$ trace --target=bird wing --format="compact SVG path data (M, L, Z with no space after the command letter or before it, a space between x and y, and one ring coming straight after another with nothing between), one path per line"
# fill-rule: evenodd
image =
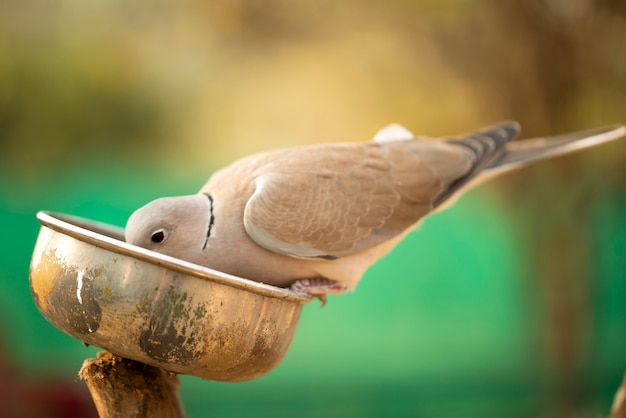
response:
M481 142L490 142L493 136L502 136L502 124L469 137L453 139L449 142L423 139L390 141L382 143L352 144L328 144L287 150L272 154L267 163L260 164L254 174L256 188L244 209L244 226L250 237L258 244L274 252L296 257L333 259L366 250L398 236L432 210L439 197L455 190L467 175L475 175L474 170L494 155L498 147L475 145Z
M245 206L244 225L247 232L256 243L278 253L305 258L318 257L331 259L363 250L392 238L430 211L432 199L443 189L442 180L425 158L414 155L404 157L392 148L368 144L356 145L345 144L303 148L286 154L268 166L262 167L256 177L256 190Z

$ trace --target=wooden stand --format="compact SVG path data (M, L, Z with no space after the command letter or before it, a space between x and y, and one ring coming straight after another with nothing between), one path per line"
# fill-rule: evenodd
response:
M625 375L621 385L617 391L615 395L609 418L626 418L626 375Z
M183 408L178 395L178 389L180 382L177 376L158 368L135 361L116 356L108 352L99 352L97 358L85 360L78 376L85 381L101 418L143 418L147 417L184 418ZM615 395L609 418L626 418L626 374L622 383Z
M100 352L96 359L86 359L79 373L79 377L85 381L101 418L140 418L149 417L180 418L184 417L182 405L178 396L178 387L180 382L177 376L155 367L116 356L108 352Z

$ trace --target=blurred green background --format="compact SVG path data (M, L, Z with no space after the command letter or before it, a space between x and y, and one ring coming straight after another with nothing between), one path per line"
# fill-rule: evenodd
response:
M397 0L381 2L310 0L127 1L115 0L20 1L2 0L0 4L0 223L0 319L0 401L19 417L93 416L87 393L75 376L83 360L97 352L53 328L37 311L28 292L28 265L38 229L35 213L44 208L122 225L133 210L156 197L195 193L214 170L241 156L271 148L327 141L368 141L381 126L397 121L420 135L455 135L504 118L521 121L524 137L553 134L626 121L626 2L619 0ZM354 293L332 298L323 310L316 302L306 306L286 360L270 373L252 382L226 384L184 376L181 393L188 417L461 417L605 417L626 367L626 139L546 162L503 176L468 193L450 209L429 218L392 253L370 270ZM72 409L57 405L59 386L75 397Z

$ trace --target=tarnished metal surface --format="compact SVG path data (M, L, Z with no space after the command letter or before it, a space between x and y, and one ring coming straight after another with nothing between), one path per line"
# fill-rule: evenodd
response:
M303 304L310 301L310 297L279 288L231 276L124 243L122 229L70 216L40 212L38 218L42 225L32 258L30 276L31 293L40 312L56 327L82 341L108 350L115 354L172 371L220 381L238 381L252 379L270 371L284 356L292 339Z

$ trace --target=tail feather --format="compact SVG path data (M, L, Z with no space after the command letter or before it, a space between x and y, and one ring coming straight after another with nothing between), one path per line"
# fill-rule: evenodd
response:
M462 177L458 179L454 182L436 198L433 204L436 208L450 198L464 186L483 171L487 167L495 161L498 161L505 151L508 143L517 136L520 130L519 123L512 121L506 121L490 126L471 134L462 137L447 139L447 143L463 147L470 150L475 156L474 162L470 171Z
M534 162L568 153L620 138L626 134L626 128L622 125L613 125L606 127L549 137L543 137L512 142L507 145L501 157L487 166L480 177L488 177L525 166Z

